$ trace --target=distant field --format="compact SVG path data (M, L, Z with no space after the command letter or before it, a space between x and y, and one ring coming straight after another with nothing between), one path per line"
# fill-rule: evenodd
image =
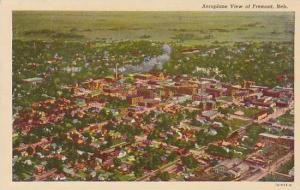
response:
M188 44L210 43L215 41L224 42L247 41L292 41L294 34L294 13L290 12L81 12L33 11L13 11L13 33L14 39L33 40L37 39L48 40L54 40L52 39L81 41L92 40L106 41L119 40L132 40L145 39L157 41L164 41L168 42L173 41Z

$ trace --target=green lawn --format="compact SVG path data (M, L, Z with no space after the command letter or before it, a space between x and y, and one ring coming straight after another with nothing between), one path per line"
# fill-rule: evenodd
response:
M230 113L228 114L233 114L237 111L241 111L244 112L244 116L247 117L251 118L257 114L257 113L261 112L261 109L250 107L227 107L229 108L225 108L225 112Z
M235 119L227 120L222 119L221 122L231 127L232 130L235 130L239 128L240 127L244 126L249 123L249 121L239 120L241 119L237 119L233 118Z
M258 113L262 111L263 110L261 110L257 108L242 108L241 111L243 111L246 117L252 118L253 117Z

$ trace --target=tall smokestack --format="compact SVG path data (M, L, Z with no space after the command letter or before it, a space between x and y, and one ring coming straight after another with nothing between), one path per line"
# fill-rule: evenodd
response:
M116 63L115 74L115 79L119 78L118 77L118 63Z

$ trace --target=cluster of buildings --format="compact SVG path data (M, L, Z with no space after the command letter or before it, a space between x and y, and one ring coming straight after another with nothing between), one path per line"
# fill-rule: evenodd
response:
M36 180L56 179L61 180L68 178L100 180L113 180L112 176L117 174L121 176L120 180L148 180L156 174L156 170L146 165L142 167L141 175L134 174L134 167L141 157L152 158L152 153L147 151L147 147L154 147L165 150L157 161L159 167L169 163L171 153L175 155L175 162L163 170L170 173L183 175L185 180L197 178L197 174L191 172L179 158L188 156L192 154L197 161L198 167L208 171L207 175L213 175L220 180L224 173L232 179L237 179L243 176L250 175L266 159L254 154L244 160L237 159L227 159L219 155L213 155L201 150L198 146L196 134L203 130L206 135L215 136L225 126L216 120L230 121L233 119L246 121L250 124L242 127L225 137L229 146L237 145L240 139L244 137L246 128L253 123L264 123L281 116L293 109L293 89L277 87L273 88L258 86L252 81L244 81L244 85L234 85L207 78L196 78L185 75L172 76L157 72L152 72L145 74L138 73L124 76L120 74L113 77L105 77L63 87L73 92L70 99L63 98L53 99L35 103L31 109L14 119L14 130L25 136L35 129L63 123L67 118L70 123L70 131L64 130L58 132L66 140L79 147L86 147L86 151L81 149L76 151L80 159L71 164L64 163L63 170L45 170L45 164L41 166L35 176ZM33 143L24 143L15 149L22 155L27 155L29 146L33 149L32 155L37 155L36 147L40 146L49 154L39 155L40 159L46 160L54 156L60 159L70 160L70 155L65 155L59 150L66 148L54 142L52 135ZM279 144L283 146L285 151L293 149L294 140L292 136L278 136L265 133L261 133L258 138L262 148L274 144ZM157 129L158 115L167 114L173 119L180 114L184 115L177 124L173 125L166 131ZM225 146L223 140L216 138L218 142L212 142L219 147ZM250 116L246 113L249 108L259 110ZM85 177L80 178L79 171L86 173ZM49 153L49 149L54 143L56 148ZM144 117L152 114L147 123ZM226 110L230 108L237 108L232 112ZM89 121L82 126L87 117ZM148 139L151 134L155 139ZM211 126L204 130L203 126ZM273 163L270 162L262 164L269 165ZM199 124L193 126L195 122ZM158 135L153 135L157 131ZM129 134L133 134L133 139ZM203 150L208 148L204 146Z

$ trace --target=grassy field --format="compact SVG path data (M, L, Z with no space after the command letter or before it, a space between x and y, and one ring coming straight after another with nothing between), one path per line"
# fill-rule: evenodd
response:
M14 39L32 40L36 39L47 40L54 40L52 39L81 41L92 40L107 41L130 40L146 39L151 40L168 42L173 41L188 44L210 43L216 41L223 42L248 41L292 41L294 34L294 14L290 12L206 12L84 12L30 11L13 11L13 33Z

